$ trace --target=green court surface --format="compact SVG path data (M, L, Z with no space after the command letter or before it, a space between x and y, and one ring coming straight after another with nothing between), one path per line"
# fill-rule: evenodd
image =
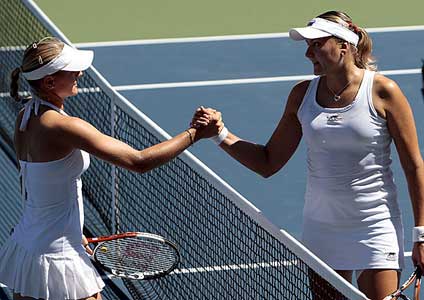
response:
M347 12L353 19L356 24L362 27L378 27L420 25L424 24L423 16L424 10L424 0L397 1L393 0L361 0L353 1L349 0L301 1L273 0L217 0L213 1L191 0L126 0L122 1L110 0L77 0L69 1L47 0L36 0L36 2L61 30L74 42L86 42L141 39L188 37L267 33L287 32L290 27L305 25L308 20L319 14L328 10L341 10Z

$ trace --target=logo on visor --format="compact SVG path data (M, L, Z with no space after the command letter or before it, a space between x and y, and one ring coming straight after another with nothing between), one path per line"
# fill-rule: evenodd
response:
M311 26L317 21L315 20L310 20L312 21L308 22L307 26Z

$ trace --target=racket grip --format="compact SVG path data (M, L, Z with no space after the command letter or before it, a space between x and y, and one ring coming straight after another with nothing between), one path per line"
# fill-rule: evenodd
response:
M414 291L414 300L420 300L420 291L421 283L421 279L417 279L415 284Z

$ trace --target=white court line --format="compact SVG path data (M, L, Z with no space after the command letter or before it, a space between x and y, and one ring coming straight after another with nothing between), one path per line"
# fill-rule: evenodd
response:
M233 85L247 84L268 83L276 82L298 81L311 79L315 77L314 75L296 75L292 76L267 77L257 78L234 79L222 80L200 81L181 82L163 83L128 85L113 86L114 89L118 91L145 90L173 88L194 87L216 86ZM391 70L380 71L379 73L387 76L396 75L402 75L421 74L421 68L417 68L415 69ZM92 93L99 92L101 88L95 87L93 88L80 88L78 92L85 93ZM0 98L9 96L10 93L0 92ZM30 94L27 92L21 92L20 95L24 97Z
M314 75L296 75L292 76L267 77L257 78L235 79L222 80L200 81L181 82L163 83L128 85L113 86L114 89L118 91L145 90L173 88L194 87L216 86L233 85L247 84L268 83L276 82L298 81L311 79L315 77ZM379 73L387 76L396 75L402 75L421 74L421 68L417 68L415 69L391 70L380 71ZM93 93L101 91L99 87L93 87L91 88L80 88L78 92L85 93ZM9 97L9 93L4 92L0 92L0 98L5 97ZM20 96L24 97L30 94L27 92L20 92Z
M266 262L243 264L223 265L202 267L181 269L177 269L171 272L169 275L188 274L195 273L216 272L225 271L242 270L262 268L280 267L295 266L299 264L298 260L295 259L293 260ZM110 279L116 278L116 276L108 274L103 277ZM411 252L405 252L405 257L411 257Z
M301 80L310 79L314 77L313 75L301 75L299 76L292 76L270 77L257 78L235 79L220 80L200 81L181 82L161 83L145 84L131 85L127 85L113 86L118 91L139 90L152 89L177 88L184 87L214 86L230 85L243 84L262 83L266 83L288 81L297 81Z
M96 47L119 46L142 45L157 44L180 43L203 42L220 41L237 40L256 39L279 38L284 38L288 37L288 33L286 32L284 33L273 33L253 34L231 35L215 36L199 37L177 38L151 39L137 40L115 41L96 42L78 43L74 44L75 46L83 48L88 47ZM419 25L415 26L407 26L385 27L370 28L366 29L367 32L372 33L392 32L407 31L420 31L424 30L424 25Z
M296 265L298 264L298 260L292 260L290 261L282 261L266 262L246 264L223 265L219 266L215 266L203 267L195 268L181 269L174 270L171 274L177 274L198 273L209 272L226 271L235 270L254 269L261 268L280 267Z
M204 42L218 41L241 40L256 39L279 38L288 38L288 31L283 33L273 33L253 34L231 35L196 37L179 38L145 39L134 40L114 41L94 42L78 43L74 43L75 46L79 48L89 48L98 47L119 46L143 45L158 44L181 43ZM405 31L424 31L424 25L418 25L414 26L408 26L386 27L367 28L366 31L370 33L398 32ZM26 49L26 46L10 46L6 47L0 47L0 51L21 50Z
M295 259L296 260L284 261L264 262L247 264L243 264L223 265L203 267L182 269L177 269L171 272L169 275L187 274L196 273L213 272L226 271L241 270L263 268L280 267L284 267L298 265L299 261ZM102 279L118 279L121 277L111 274L102 275Z
M78 92L81 93L95 93L100 92L102 91L100 87L92 87L88 88L78 88ZM31 93L28 91L21 91L17 93L19 94L19 96L23 98L31 96ZM7 92L0 92L0 98L8 97L11 95Z
M125 85L113 86L118 91L143 90L152 89L179 88L184 87L192 87L215 86L232 85L243 84L266 83L278 82L293 81L298 81L311 79L315 77L314 75L297 75L293 76L266 77L258 78L232 79L222 80L200 81L181 82L163 83L144 84L130 85ZM401 75L420 74L422 69L419 68L415 69L389 70L378 72L386 76L395 75Z

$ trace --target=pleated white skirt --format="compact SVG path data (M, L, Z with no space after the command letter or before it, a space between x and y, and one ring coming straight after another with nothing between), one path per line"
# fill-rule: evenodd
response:
M26 296L36 298L57 300L68 299L78 299L87 297L101 291L104 287L104 283L92 264L90 258L84 253L79 253L63 256L55 254L35 255L29 252L18 244L13 239L9 238L0 251L0 282L6 285L16 293Z

